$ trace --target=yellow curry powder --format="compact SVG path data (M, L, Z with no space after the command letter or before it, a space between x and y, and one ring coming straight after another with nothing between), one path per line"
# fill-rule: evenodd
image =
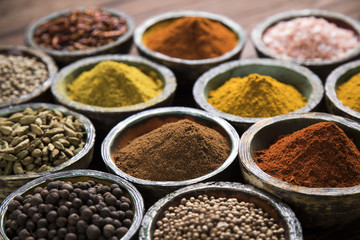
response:
M69 98L75 101L94 106L109 107L119 107L128 106L144 102L159 95L163 89L162 81L153 76L149 76L145 74L137 68L126 64L112 61L103 61L90 70L79 75L72 83L68 85L68 94ZM151 74L156 76L155 73Z
M209 92L208 102L221 111L227 113L244 117L269 117L288 113L304 107L306 104L306 98L296 89L293 86L282 83L269 76L265 76L257 74L250 74L250 75L242 78L238 77L230 79L218 88Z
M351 108L356 111L360 112L360 73L358 73L350 78L349 80L341 84L336 90L337 96L342 102L345 105Z

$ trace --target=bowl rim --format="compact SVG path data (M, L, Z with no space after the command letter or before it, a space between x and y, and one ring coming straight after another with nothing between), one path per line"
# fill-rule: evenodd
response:
M336 108L345 113L357 119L360 119L360 113L357 111L343 104L343 103L337 96L336 89L336 85L340 77L341 77L349 71L350 71L356 68L359 68L359 74L360 72L360 60L356 60L340 66L333 70L327 78L326 80L325 87L325 94L326 96ZM345 82L348 81L347 79Z
M165 209L165 205L172 200L177 199L189 193L194 193L194 195L203 194L202 191L210 190L214 191L219 190L232 191L242 193L249 194L264 202L268 203L279 215L289 232L290 239L302 239L302 229L299 221L290 207L270 194L251 185L246 185L241 183L229 182L208 182L206 183L200 183L182 188L168 194L164 197L160 199L148 209L144 216L139 232L139 239L152 239L151 226L156 223L152 220L158 215L163 213Z
M9 101L4 102L0 102L0 108L5 108L10 106L19 104L24 103L30 100L39 96L50 88L57 72L58 68L53 59L47 54L39 50L34 48L21 45L0 45L0 53L13 50L30 55L36 58L38 61L43 63L46 67L48 75L47 79L41 84L38 88L31 92ZM8 54L12 56L17 56L12 54Z
M326 196L331 197L346 196L360 194L360 185L352 186L354 187L338 188L313 188L295 185L278 179L266 173L256 164L251 155L249 149L253 138L258 132L271 125L282 121L303 119L327 121L343 124L360 132L360 124L350 119L326 113L318 112L313 112L311 113L301 113L284 116L279 116L263 120L252 125L242 136L239 143L239 158L240 168L244 169L261 182L271 186L272 189L279 189L280 191L293 192L303 195L312 196ZM261 175L257 174L261 172Z
M272 58L277 59L281 59L293 62L310 67L324 67L335 64L340 64L345 61L348 61L360 54L360 40L358 42L357 47L351 49L344 54L340 57L335 59L331 59L313 60L307 59L303 60L290 57L286 55L280 55L273 52L263 43L262 38L264 32L271 26L281 21L286 21L297 18L302 17L307 17L311 16L318 17L326 19L335 19L345 23L350 26L354 32L358 37L360 39L360 23L355 19L341 13L326 10L322 9L302 9L300 10L295 10L283 12L273 15L267 18L261 22L256 25L251 32L251 39L253 44L255 48L263 54Z
M270 117L243 117L223 112L216 108L207 101L204 92L205 86L215 77L234 69L254 65L264 65L285 68L301 75L307 78L312 87L312 93L305 106L292 112L277 116L282 116L291 114L311 111L320 103L324 95L324 91L322 83L319 77L306 67L288 61L273 59L245 59L243 60L237 60L224 63L207 71L197 79L193 87L193 96L197 105L206 111L215 113L217 115L231 122L238 123L243 123L252 124Z
M171 70L166 67L150 61L140 56L136 56L121 54L110 54L106 55L101 55L84 58L74 62L61 69L58 74L57 74L51 87L51 91L57 101L70 108L82 112L104 113L109 114L117 114L122 113L135 112L149 108L156 104L164 101L170 97L175 92L177 84L175 76ZM145 65L155 70L160 73L159 80L162 76L164 80L164 87L162 92L157 96L145 102L139 103L138 104L121 107L104 107L89 105L74 101L69 99L67 95L61 93L58 89L66 87L63 83L66 76L67 76L77 69L86 66L102 62L105 61L114 61L124 63L133 63Z
M115 126L111 130L105 138L101 146L101 152L102 158L107 168L109 169L117 175L131 182L139 185L148 186L173 187L178 187L192 184L204 181L214 176L228 167L234 162L238 154L238 148L239 136L235 129L226 121L214 115L201 110L185 107L164 107L160 108L157 108L145 111L135 114L120 122ZM115 138L123 131L134 124L159 116L170 116L177 114L189 115L196 118L200 118L210 122L215 123L225 131L230 139L231 147L229 155L222 165L213 171L205 175L196 178L180 181L156 181L146 180L134 177L124 172L117 167L111 157L111 148Z
M46 179L51 178L56 180L66 178L80 177L85 176L109 182L115 183L119 185L124 189L125 189L132 199L132 202L134 206L134 215L132 223L128 231L122 238L122 239L126 240L130 239L137 231L141 224L144 212L144 202L142 197L140 193L132 184L121 178L113 174L103 172L95 170L88 170L90 169L82 170L78 169L76 170L71 170L54 173L47 175L41 177L33 180L27 183L10 194L2 203L0 207L0 234L7 239L6 234L3 228L4 220L7 209L9 202L15 198L18 195L24 194L24 193L45 182Z
M61 171L65 168L68 167L78 161L89 153L93 149L95 142L95 135L96 137L95 129L92 123L88 118L81 114L70 110L64 106L48 103L30 103L28 104L23 104L14 106L0 110L0 116L12 114L23 110L28 107L31 108L35 108L43 106L49 109L55 109L60 111L65 114L74 116L82 121L84 129L87 134L84 147L80 151L80 152L69 159L63 163L46 171L41 172L33 174L4 175L0 175L0 181L4 181L27 180L40 177L45 176L51 173Z
M47 15L36 20L29 25L25 31L25 43L30 46L40 50L46 53L55 57L65 57L63 56L72 57L80 57L86 55L95 55L104 52L121 44L125 42L131 38L135 29L135 23L132 17L125 13L115 9L97 6L91 6L83 7L85 6L80 6L57 11L51 13ZM89 8L94 9L100 8L101 11L109 13L114 16L119 17L123 17L126 21L128 29L123 35L119 36L116 40L104 45L98 47L81 50L70 51L66 50L57 50L48 48L44 48L39 45L35 42L33 37L36 30L40 25L49 21L68 14L75 10L83 11Z
M158 59L163 61L192 66L196 66L210 64L214 64L225 61L233 57L243 49L246 41L246 34L242 26L231 19L223 15L213 13L204 11L190 10L181 10L179 11L173 11L167 12L151 17L146 20L135 29L134 36L134 42L138 50L155 59ZM220 56L213 58L191 60L172 57L150 49L143 44L142 37L145 31L155 24L159 22L178 18L189 17L192 16L207 18L221 23L231 30L238 37L238 41L235 47L231 50Z

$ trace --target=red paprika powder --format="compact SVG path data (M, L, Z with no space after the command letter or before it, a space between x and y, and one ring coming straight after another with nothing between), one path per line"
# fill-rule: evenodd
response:
M267 149L255 152L254 160L261 169L270 175L278 179L297 185L316 188L345 187L351 187L360 184L360 153L353 141L349 139L342 129L332 122L321 122L282 137Z

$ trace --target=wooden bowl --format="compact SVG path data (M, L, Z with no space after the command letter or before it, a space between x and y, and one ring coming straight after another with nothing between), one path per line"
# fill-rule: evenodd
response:
M207 12L197 11L180 11L168 12L152 17L144 22L135 29L134 40L136 47L140 54L148 58L166 66L173 70L178 79L182 79L177 83L182 86L192 86L195 81L202 73L215 66L224 62L236 59L238 59L245 44L246 38L245 32L241 26L232 20L224 16ZM221 23L235 33L238 38L238 43L232 50L219 57L199 60L191 60L172 57L163 54L149 49L143 42L143 37L146 32L156 25L164 23L175 19L190 16L194 16L207 18Z
M150 205L157 200L172 191L185 186L201 182L215 180L229 180L234 175L239 175L235 159L237 155L239 136L233 127L224 120L206 112L190 108L182 107L166 107L149 110L136 114L128 118L121 122L112 129L103 141L101 151L102 157L108 170L116 174L134 184L143 195L146 203ZM131 176L119 169L114 162L112 155L115 150L114 145L126 146L130 141L163 125L170 122L175 122L182 119L188 119L217 130L227 139L231 150L228 157L220 167L212 172L197 178L181 181L153 181L141 179Z
M201 183L185 187L167 195L158 201L150 208L148 210L143 219L139 234L139 239L144 240L153 240L153 234L156 228L157 221L163 218L165 210L172 206L176 206L179 205L182 198L186 198L195 197L202 194L205 194L209 196L233 198L237 198L239 202L241 201L255 203L256 207L260 207L271 215L280 226L284 228L285 232L284 232L286 239L291 240L291 239L298 240L303 239L301 226L293 211L286 205L272 196L250 185L245 185L237 183L225 182L211 182L207 183Z
M176 86L176 80L172 72L167 68L157 64L150 62L139 56L121 55L102 55L83 59L69 65L61 70L56 77L51 89L56 101L69 108L79 112L90 118L96 127L107 131L110 129L120 121L140 111L151 108L171 105L174 97ZM151 72L155 72L160 80L163 82L164 90L156 97L145 102L134 105L122 107L105 107L93 106L74 101L69 99L67 93L67 85L77 78L82 72L89 70L102 61L115 61L139 68L146 73Z
M306 68L296 64L288 62L268 59L244 59L246 60L241 60L225 63L206 72L197 80L193 88L193 95L197 106L204 110L214 114L227 120L241 132L245 130L253 124L267 118L259 118L243 117L230 114L221 111L216 108L207 101L210 91L218 88L231 78L236 77L244 77L254 73L270 76L283 83L292 85L306 98L307 103L304 107L291 113L301 113L313 111L317 109L323 96L323 87L321 81L316 75Z
M125 240L134 239L137 233L141 223L143 216L144 209L144 205L142 197L134 186L123 179L119 177L112 174L102 172L93 170L69 170L71 171L66 171L55 173L38 178L26 184L9 195L3 202L0 208L0 236L5 240L9 240L5 232L5 223L7 216L7 211L8 205L15 197L20 195L25 196L29 194L33 194L34 189L39 186L44 187L46 179L51 178L55 180L60 180L73 182L93 180L94 182L103 184L109 186L114 183L119 185L122 189L125 196L131 200L133 204L133 209L134 215L131 227L130 227L128 232L120 239Z
M265 31L270 27L281 21L285 21L300 17L309 17L311 16L323 18L330 22L335 24L340 27L352 30L360 38L360 24L355 19L340 13L317 9L304 9L300 10L297 10L280 13L272 16L259 23L251 32L251 40L255 47L258 57L265 57L290 61L303 65L309 68L313 71L324 81L329 73L336 67L357 57L360 55L360 44L356 47L337 59L316 61L317 60L301 60L285 56L279 55L273 52L266 46L262 40L262 37Z
M360 148L360 124L348 119L337 116L324 113L306 113L281 116L263 120L255 124L246 131L242 136L239 146L239 155L241 170L246 182L262 189L274 195L289 205L294 211L302 224L303 227L312 228L327 227L338 224L349 222L359 217L360 213L360 185L352 187L342 188L312 188L294 185L277 179L262 171L254 161L253 156L255 151L266 149L281 135L287 135L316 123L320 122L329 121L336 123L345 132L349 138L353 140L357 147Z
M89 49L72 51L64 50L59 50L44 48L38 45L34 40L34 34L38 27L47 22L66 15L70 14L72 11L77 10L84 11L87 7L76 7L78 8L73 8L59 11L51 13L51 14L37 20L30 25L27 29L25 35L25 43L29 46L33 47L46 53L53 57L54 59L59 65L64 66L79 59L92 56L104 54L117 53L128 53L132 45L133 34L135 27L135 23L133 19L128 15L120 11L114 9L106 8L101 8L101 10L110 14L117 17L121 17L125 19L128 27L127 32L122 35L116 40L112 42L102 46L94 48Z
M49 91L48 91L53 81L58 69L54 62L52 58L42 51L31 48L25 46L17 45L0 45L0 53L2 54L9 55L22 56L35 57L38 61L43 62L46 66L48 73L48 78L43 82L41 86L32 92L24 95L11 101L5 102L0 102L0 108L3 108L15 105L32 101L37 101L43 99L41 98L46 98L46 95L51 95Z
M357 111L343 104L341 100L337 97L336 90L338 86L350 79L353 75L360 73L360 59L340 66L331 72L326 81L325 88L325 95L326 105L329 112L338 115L350 118L356 121L360 122L360 112Z
M64 107L57 105L45 103L32 103L30 104L24 104L12 107L7 108L0 110L0 117L7 116L11 115L11 114L25 110L27 107L34 108L44 106L49 109L55 109L61 112L65 115L70 115L74 116L82 121L84 129L86 133L85 145L81 151L73 157L61 164L46 171L38 173L32 174L6 175L0 175L0 202L11 193L28 182L37 178L48 175L51 173L67 170L83 168L87 168L92 160L94 148L95 138L95 131L94 127L88 118L78 113L71 111Z

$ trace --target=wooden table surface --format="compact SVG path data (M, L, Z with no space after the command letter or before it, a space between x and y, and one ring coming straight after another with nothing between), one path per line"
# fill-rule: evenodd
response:
M277 13L292 10L308 8L316 8L339 12L356 19L360 21L360 0L303 0L299 1L283 0L253 0L249 1L243 0L166 0L92 0L85 1L64 0L0 0L0 44L24 44L24 32L29 23L39 18L47 15L55 11L73 7L82 6L99 6L118 9L132 16L138 25L149 17L168 11L183 10L202 10L224 15L232 19L238 23L246 30L247 36L247 42L241 58L255 58L256 56L254 48L250 41L250 32L255 25L267 17ZM360 239L360 221L341 226L336 226L330 229L304 230L304 237L309 240L316 239L322 240L335 239L343 240L352 239ZM130 54L137 54L134 46Z

